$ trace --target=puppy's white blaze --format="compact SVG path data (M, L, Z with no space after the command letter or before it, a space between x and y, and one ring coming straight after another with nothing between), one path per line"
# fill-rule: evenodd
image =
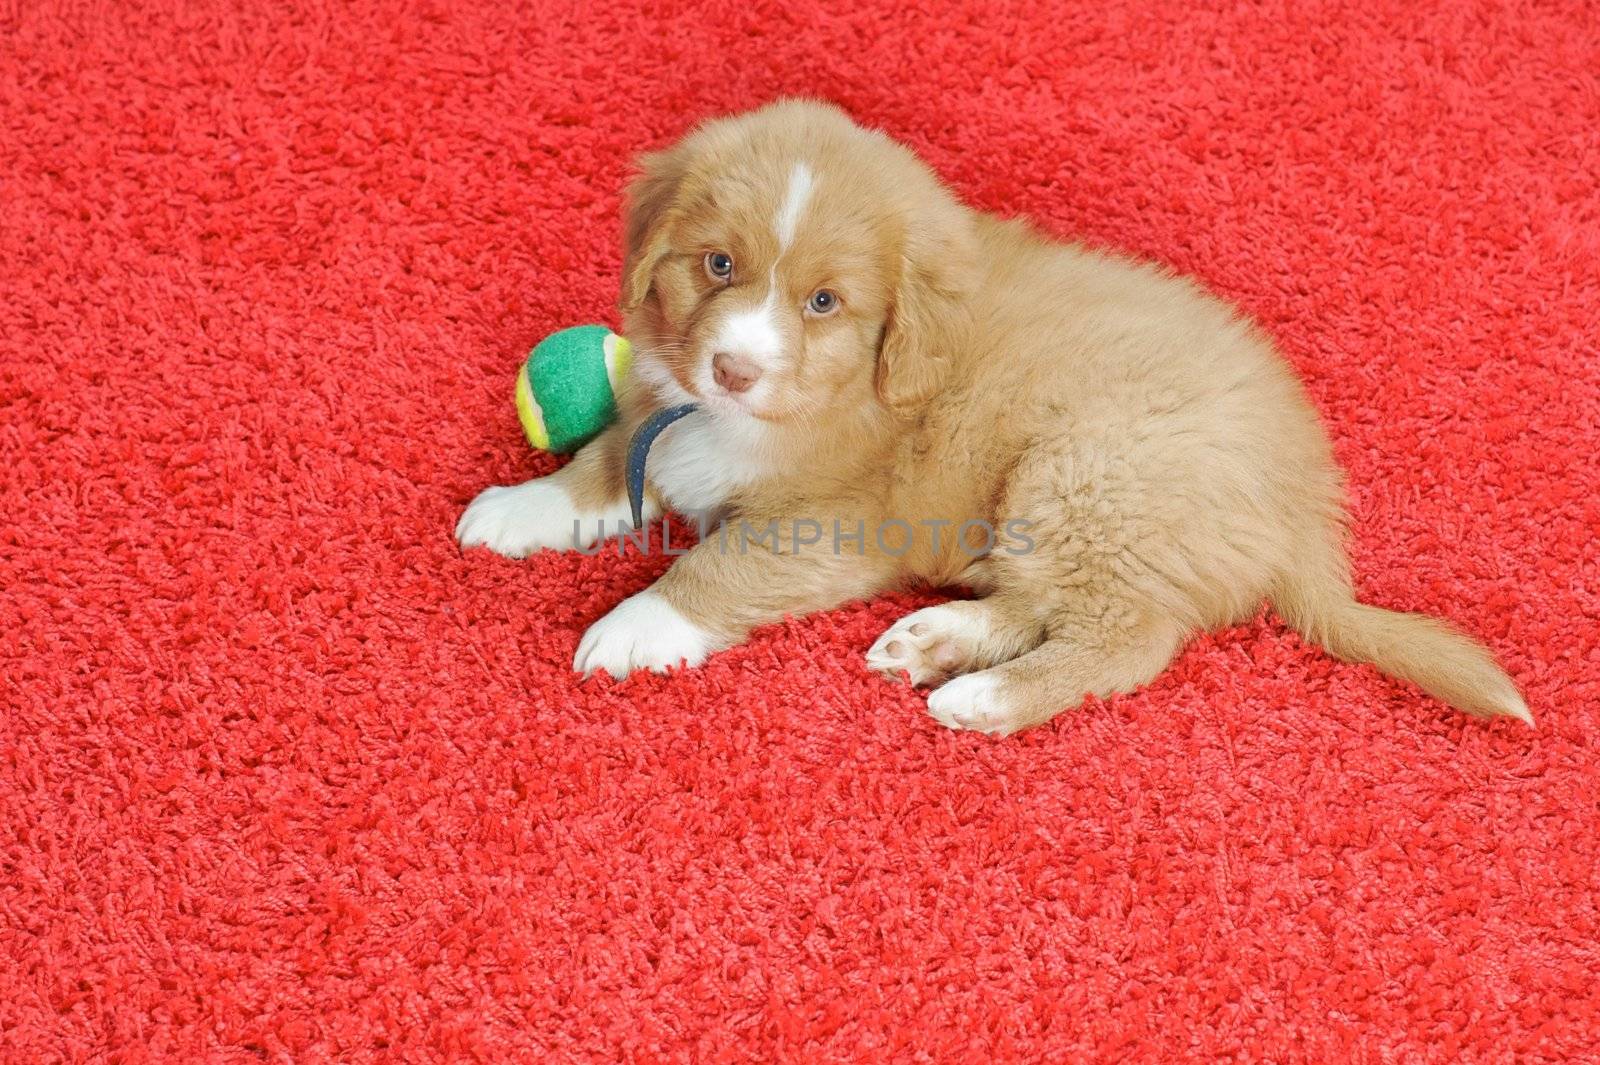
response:
M780 244L780 254L788 249L793 240L801 216L812 194L814 187L814 176L808 165L802 162L795 165L791 170L784 196L774 221L774 230Z
M759 307L732 315L724 321L715 338L713 350L751 359L764 370L772 369L782 353L783 340L777 319L779 292L777 273L778 264L775 259L770 269L766 296ZM791 170L784 195L773 221L773 228L779 243L779 259L787 251L815 186L813 174L807 163L798 163Z
M758 308L733 315L726 319L717 335L715 350L752 359L765 370L780 350L782 341L775 316L777 297L776 284L770 284L765 300Z
M618 680L641 668L660 673L677 665L694 666L700 664L717 647L711 634L685 617L657 592L647 589L624 601L589 628L581 640L574 659L573 670L588 675L602 668Z

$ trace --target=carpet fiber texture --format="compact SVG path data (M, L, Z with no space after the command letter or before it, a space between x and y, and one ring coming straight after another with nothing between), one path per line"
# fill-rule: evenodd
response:
M1588 3L1048 3L792 5L755 0L450 4L434 0L162 6L43 0L0 7L0 1061L1172 1061L1593 1061L1600 1033L1598 530L1600 526L1600 21ZM1273 616L1198 640L1155 684L1005 742L937 727L918 693L867 673L862 653L888 622L937 596L908 594L781 623L692 672L579 682L568 667L583 628L664 570L666 558L542 554L521 563L453 547L451 527L476 490L553 470L521 440L510 387L529 344L558 326L615 319L619 192L634 152L666 143L699 118L795 93L826 96L915 146L969 201L1192 272L1260 318L1303 373L1350 470L1359 585L1372 602L1442 614L1489 641L1525 689L1539 727L1477 722L1298 641Z

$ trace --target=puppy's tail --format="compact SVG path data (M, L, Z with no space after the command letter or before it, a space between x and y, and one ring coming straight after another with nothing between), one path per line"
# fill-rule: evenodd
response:
M1370 663L1387 674L1411 682L1445 703L1474 716L1512 716L1532 725L1534 720L1513 681L1496 663L1487 648L1439 620L1419 614L1390 611L1355 601L1342 550L1328 543L1320 558L1306 558L1304 568L1281 579L1271 598L1276 609L1301 634L1344 661Z

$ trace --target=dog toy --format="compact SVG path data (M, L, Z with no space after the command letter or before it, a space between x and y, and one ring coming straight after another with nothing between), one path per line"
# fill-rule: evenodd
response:
M560 454L574 452L611 423L617 416L615 397L617 384L629 371L632 352L628 340L601 325L583 325L560 330L547 336L534 347L516 379L515 400L518 416L529 442L536 448Z

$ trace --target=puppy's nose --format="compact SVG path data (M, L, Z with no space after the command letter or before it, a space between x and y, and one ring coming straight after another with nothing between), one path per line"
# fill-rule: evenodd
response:
M713 375L717 384L732 393L743 393L749 390L761 376L761 370L751 359L720 352L713 356Z

